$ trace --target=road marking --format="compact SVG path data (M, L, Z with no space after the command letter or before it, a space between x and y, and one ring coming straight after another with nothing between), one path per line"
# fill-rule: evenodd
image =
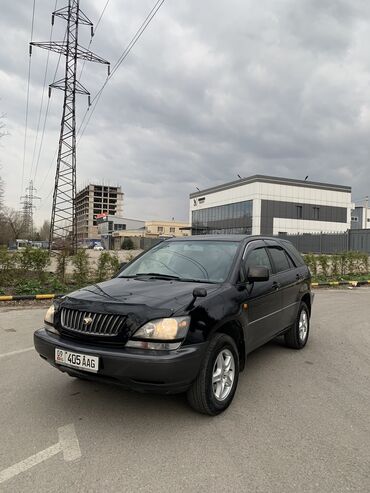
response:
M6 353L0 354L0 359L7 356L11 356L23 353L30 351L34 349L33 345L32 347L27 348L10 352Z
M71 461L79 459L81 456L81 452L77 436L75 430L73 423L65 426L58 428L58 432L59 442L36 454L2 471L0 471L0 483L4 482L42 462L59 453L62 452L65 461Z
M59 443L63 452L63 456L65 461L72 461L77 459L81 457L81 453L77 436L75 432L74 424L70 424L63 427L58 428Z

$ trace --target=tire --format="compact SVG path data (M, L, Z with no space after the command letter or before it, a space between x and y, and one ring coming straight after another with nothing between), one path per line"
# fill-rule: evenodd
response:
M230 336L218 332L210 341L199 374L187 393L188 402L193 409L201 413L213 416L222 412L229 406L233 399L237 387L239 374L239 357L238 350L234 341ZM217 372L220 376L219 382L213 382L213 379L218 379ZM219 394L217 398L215 394ZM229 370L226 369L229 365ZM220 370L221 366L224 369ZM230 379L232 381L230 386Z
M309 336L310 322L310 314L307 305L303 302L302 302L299 309L296 320L294 324L284 335L285 345L290 348L297 349L302 349L306 344Z

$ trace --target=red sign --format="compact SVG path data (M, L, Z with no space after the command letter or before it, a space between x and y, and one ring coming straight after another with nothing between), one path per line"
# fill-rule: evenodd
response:
M105 213L101 213L96 215L96 219L102 218L107 216L107 213L103 212Z

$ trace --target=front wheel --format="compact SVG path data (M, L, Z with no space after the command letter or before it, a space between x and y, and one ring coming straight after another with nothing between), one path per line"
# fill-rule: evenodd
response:
M306 304L303 301L300 306L295 324L285 333L284 337L286 345L291 348L296 349L302 349L306 345L308 338L309 334L310 322L310 316L308 308Z
M218 333L211 339L200 371L196 379L187 393L188 401L192 408L201 413L211 415L216 415L224 411L230 404L233 399L237 386L239 374L239 357L238 350L234 341L231 337L225 334Z

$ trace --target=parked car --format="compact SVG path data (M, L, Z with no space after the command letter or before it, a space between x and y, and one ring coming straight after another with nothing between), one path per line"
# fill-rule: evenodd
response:
M34 333L35 346L41 357L61 371L78 378L118 383L134 390L167 393L187 392L189 403L196 410L213 416L225 410L231 402L237 388L239 372L243 370L249 353L275 337L282 335L287 346L300 350L307 344L313 297L310 288L310 273L302 258L289 241L277 239L248 236L197 236L165 240L122 267L117 277L72 293L55 302L47 311L44 327Z
M100 244L96 244L95 246L94 244L93 250L98 251L103 251L104 249L104 247Z

